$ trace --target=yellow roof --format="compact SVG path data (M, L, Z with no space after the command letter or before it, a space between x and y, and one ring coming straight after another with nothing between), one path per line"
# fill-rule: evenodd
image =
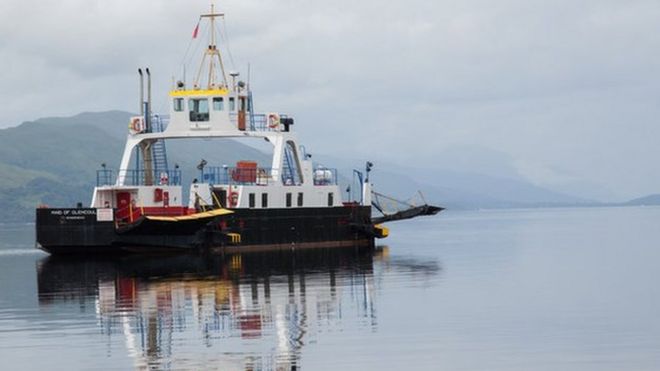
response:
M228 89L196 89L192 90L174 90L169 93L171 97L179 97L200 96L211 96L226 95L229 93Z

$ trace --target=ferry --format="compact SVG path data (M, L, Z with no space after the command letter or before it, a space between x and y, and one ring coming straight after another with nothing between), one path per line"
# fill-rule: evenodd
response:
M225 17L211 6L211 12L200 16L192 38L197 38L200 22L208 22L209 35L193 84L177 80L169 94L169 115L155 114L151 107L151 71L139 69L140 93L140 114L130 119L125 147L118 171L104 167L97 171L97 184L89 207L60 208L40 207L36 209L36 246L51 254L101 254L108 253L182 251L241 252L279 249L326 248L348 246L373 247L375 239L388 237L389 232L383 222L439 213L443 208L424 204L388 214L374 200L369 175L372 165L369 161L364 172L356 171L359 181L360 200L342 200L337 170L315 164L295 137L293 117L277 112L255 113L250 84L239 79L239 73L226 71L215 25ZM241 138L265 141L272 145L272 161L267 168L248 158L231 166L209 163L204 159L199 165L200 179L193 179L188 185L188 202L184 202L184 188L180 169L168 167L166 141L196 138L224 141ZM372 217L372 206L384 215Z

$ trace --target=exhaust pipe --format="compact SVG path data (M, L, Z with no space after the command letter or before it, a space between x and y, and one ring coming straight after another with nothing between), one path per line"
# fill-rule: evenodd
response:
M151 87L151 76L149 68L146 68L147 80L147 100L146 107L145 111L146 111L145 117L147 132L152 132L151 123L151 112L152 110L151 105L152 101L151 92L152 94Z
M140 76L140 90L139 97L140 115L144 117L144 82L143 73L141 67L140 69L139 67L138 72Z

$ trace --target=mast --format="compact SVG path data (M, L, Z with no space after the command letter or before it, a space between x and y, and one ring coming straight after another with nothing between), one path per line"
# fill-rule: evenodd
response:
M221 54L216 43L216 18L220 17L224 17L224 13L215 13L215 9L213 4L211 4L211 12L207 14L202 14L199 18L208 18L210 22L210 33L209 44L202 58L194 84L194 88L201 88L201 79L206 60L208 59L207 89L211 90L221 88L228 88L227 78ZM217 81L218 76L216 70L216 63L217 61L221 80L219 85Z

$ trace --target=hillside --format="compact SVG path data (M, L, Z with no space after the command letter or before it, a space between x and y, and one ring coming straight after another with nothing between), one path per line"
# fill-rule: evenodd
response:
M482 173L471 172L472 167L466 166L460 170L441 168L430 168L406 167L380 160L376 162L373 173L372 180L377 191L403 199L412 196L417 190L421 190L428 201L455 209L501 208L592 205L596 202L553 191L534 185L520 177L514 178L508 172L503 172L506 176L487 175ZM330 156L314 156L314 158L327 165L339 167L341 173L350 175L353 168L360 168L364 165L359 161L342 159ZM504 168L501 164L498 168Z
M630 206L651 206L660 205L660 194L651 194L653 195L649 195L631 200L624 203L623 204L623 205Z
M96 178L96 172L104 162L111 169L117 169L124 144L127 124L131 114L119 111L84 113L69 118L46 118L24 123L16 127L0 130L0 222L33 221L35 207L40 204L56 206L73 206L78 202L89 203ZM405 199L421 189L429 202L452 208L486 208L576 205L588 203L587 201L535 186L522 179L516 179L449 169L407 168L379 161L371 178L378 191ZM195 166L204 158L211 166L231 165L239 160L248 159L255 160L265 167L270 167L270 156L262 151L268 147L254 147L235 140L190 140L167 142L169 167L179 164L185 183L199 176ZM364 159L350 160L315 154L314 161L340 169L343 190L350 182L352 169L361 167Z

